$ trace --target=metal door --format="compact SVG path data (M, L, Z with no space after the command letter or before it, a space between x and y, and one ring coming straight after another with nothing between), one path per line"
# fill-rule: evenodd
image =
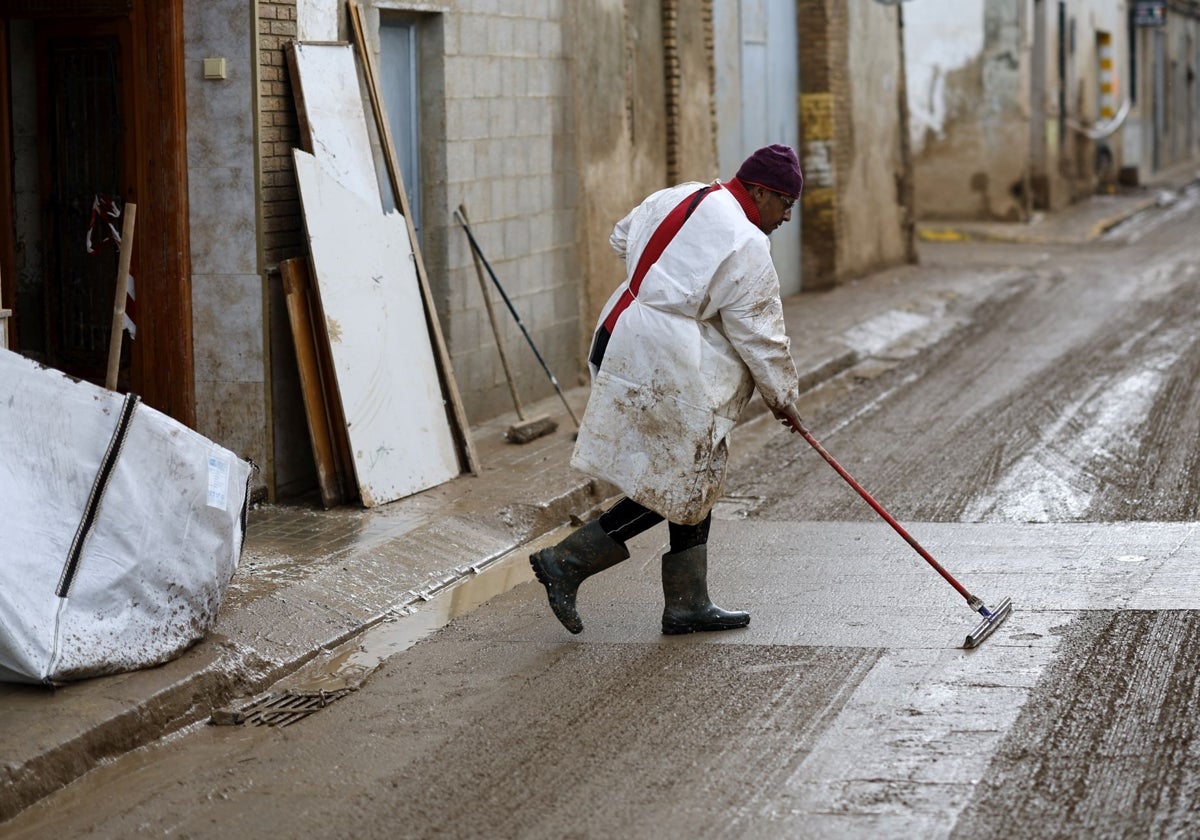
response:
M772 143L783 143L799 150L799 120L798 111L799 77L796 0L714 0L714 16L718 130L718 163L723 178L731 177L745 158L757 148ZM800 215L797 208L791 221L772 234L772 252L784 296L801 290Z
M413 23L385 16L380 20L380 84L389 124L415 230L421 232L421 212L418 151L419 111L417 48L417 29ZM389 190L385 192L385 210L393 210L395 203Z

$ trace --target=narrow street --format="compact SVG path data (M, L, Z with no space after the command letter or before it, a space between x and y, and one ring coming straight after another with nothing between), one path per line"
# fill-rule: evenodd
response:
M971 332L898 366L885 359L846 374L828 390L839 390L847 379L860 385L849 403L828 402L819 394L811 396L813 429L819 440L823 428L836 457L870 469L868 488L877 486L902 520L1045 522L1191 521L1197 516L1200 421L1200 356L1196 326L1200 310L1196 188L1173 206L1132 219L1089 247L976 244L926 248L926 262L968 257L1021 267L1021 276L1009 293ZM728 495L767 499L754 514L769 519L861 519L875 515L851 492L831 492L823 472L794 464L809 457L808 446L799 440L758 452L727 488Z
M455 620L413 644L419 613L368 631L359 648L392 654L357 690L287 727L200 725L94 771L3 825L4 837L513 837L1183 837L1199 833L1200 654L1192 644L1200 628L1200 188L1194 185L1173 203L1142 213L1089 245L974 243L924 245L921 262L932 272L1008 270L1007 287L969 324L947 336L931 336L915 313L864 325L859 341L882 349L805 395L799 407L815 437L957 577L989 604L1011 596L1015 614L980 649L960 649L978 616L800 439L763 417L735 431L731 472L710 543L710 592L721 606L751 610L749 629L710 636L664 637L658 633L665 527L631 542L632 560L586 583L579 595L585 633L572 638L554 620L521 552L427 606Z

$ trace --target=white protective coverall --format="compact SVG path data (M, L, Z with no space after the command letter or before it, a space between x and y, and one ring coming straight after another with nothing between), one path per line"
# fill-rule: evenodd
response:
M767 405L777 411L798 399L798 379L785 330L778 277L771 258L768 237L753 223L728 189L720 186L703 199L645 276L634 300L621 314L612 332L600 369L591 366L592 388L571 462L574 467L615 484L625 495L677 524L697 524L706 517L723 490L727 459L727 437L757 385ZM609 243L626 262L626 279L606 303L597 330L629 284L644 248L662 220L683 200L705 185L688 183L654 193L615 226Z

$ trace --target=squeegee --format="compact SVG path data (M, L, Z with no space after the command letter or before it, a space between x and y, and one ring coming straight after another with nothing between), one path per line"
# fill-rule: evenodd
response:
M906 542L961 595L966 599L968 606L982 617L980 623L966 637L963 648L973 649L983 642L1008 618L1012 611L1011 599L1006 597L995 607L987 607L983 600L972 594L935 560L932 555L917 542L897 520L887 512L824 448L809 431L788 417L784 421L805 439L830 465Z

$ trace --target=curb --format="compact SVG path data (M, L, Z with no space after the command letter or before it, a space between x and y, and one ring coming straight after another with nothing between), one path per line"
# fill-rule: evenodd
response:
M218 629L179 657L156 668L131 673L129 679L158 679L157 689L26 760L0 766L0 824L104 762L209 718L214 709L262 692L321 655L389 619L410 613L441 591L474 574L479 567L522 546L602 504L616 489L576 472L576 480L534 504L519 502L499 512L497 520L490 523L459 513L425 522L407 532L386 561L370 561L353 555L344 556L321 571L276 594L257 599L241 610L234 603ZM397 556L427 551L435 547L448 570L390 587L380 566L400 566ZM348 604L340 597L345 590L363 589L377 595L370 604ZM340 587L325 579L355 574L372 583ZM294 630L285 644L262 634L270 627L288 627Z
M302 577L253 594L232 585L218 630L174 660L149 671L136 672L105 690L114 697L111 715L93 723L82 719L78 729L48 745L41 753L0 766L0 824L106 761L211 717L213 711L258 695L319 657L390 618L419 611L420 604L478 571L480 567L570 523L578 523L618 496L615 487L576 472L552 447L566 447L565 437L520 452L539 463L530 480L512 489L510 504L482 511L476 497L498 482L508 483L512 474L500 468L461 478L434 490L411 523L397 525L409 514L397 515L383 540L357 543L305 567ZM823 354L803 363L799 372L802 395L873 356L832 341ZM970 323L1002 285L975 300L968 310L949 319L949 331L932 330L934 346ZM769 413L757 392L738 422L743 426ZM499 434L500 419L473 429L475 436ZM368 604L346 593L369 593ZM355 522L358 511L346 515Z
M1113 228L1135 215L1156 205L1158 199L1154 196L1147 196L1141 200L1093 223L1086 230L1077 234L1022 232L1022 228L1028 230L1029 226L1023 223L977 222L944 223L934 222L919 223L917 227L917 236L921 241L935 243L994 242L1035 245L1072 244L1084 244L1094 241ZM1059 212L1069 213L1070 209ZM1008 225L1012 230L1004 229Z

